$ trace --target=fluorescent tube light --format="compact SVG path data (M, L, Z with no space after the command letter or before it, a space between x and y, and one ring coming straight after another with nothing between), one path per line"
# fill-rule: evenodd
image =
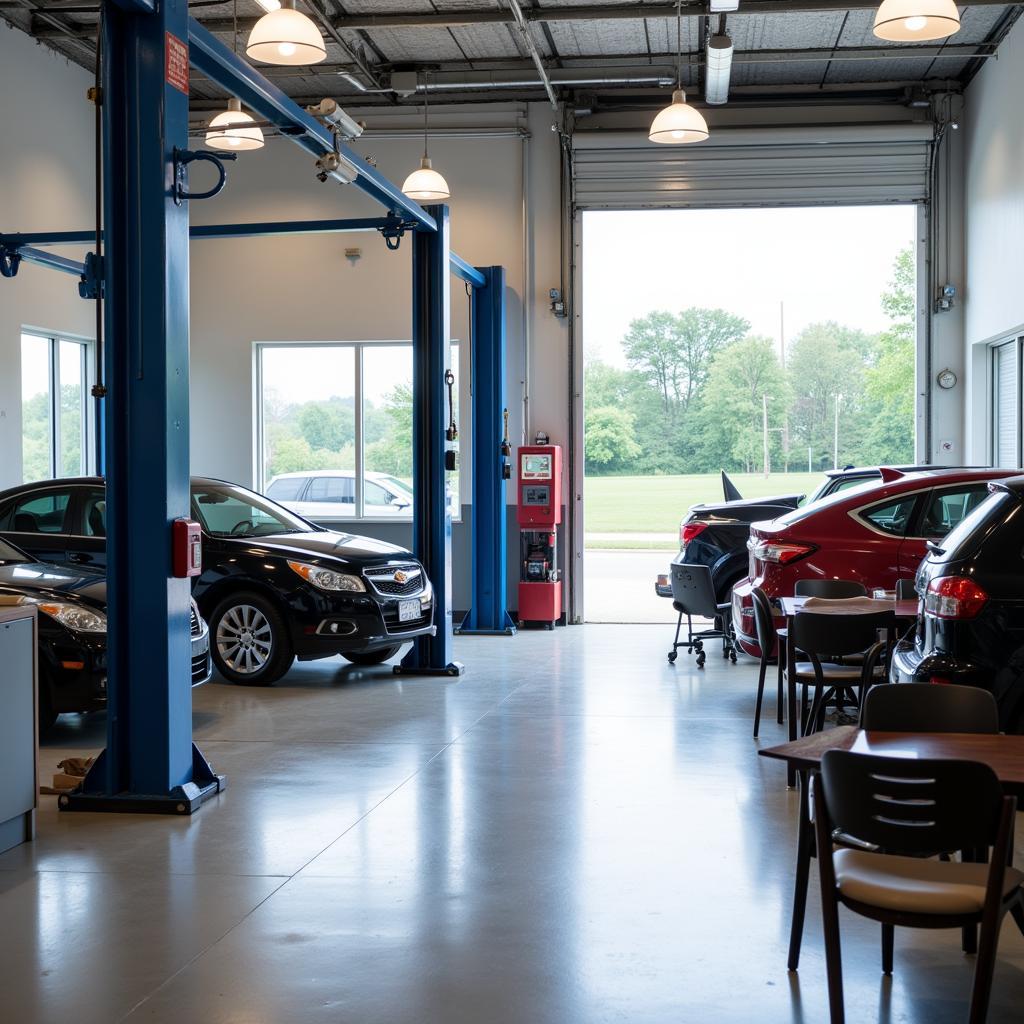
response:
M257 0L257 3L263 8L265 12L270 13L280 9L281 5L280 0Z
M710 0L710 4L709 9L710 13L723 13L736 11L739 7L739 0Z
M705 100L709 105L721 105L727 103L733 53L733 44L729 35L719 34L710 37L707 48Z

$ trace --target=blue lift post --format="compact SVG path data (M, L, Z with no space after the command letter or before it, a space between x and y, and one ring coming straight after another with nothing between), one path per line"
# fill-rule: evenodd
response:
M470 608L458 630L462 634L512 635L517 631L507 609L507 551L505 467L509 465L501 449L504 438L503 416L506 367L505 300L505 272L503 267L476 268L483 275L484 285L473 290L471 301L472 335L471 341L473 454L472 495L472 575Z
M446 489L445 436L448 409L445 376L450 366L450 280L449 207L439 204L426 209L436 224L435 231L416 230L413 235L412 274L413 398L413 550L435 587L435 635L420 637L395 671L404 674L433 674L460 675L465 669L453 659L453 631L451 545L451 518Z
M190 581L172 577L171 521L189 517L188 205L176 205L171 192L173 148L188 149L187 0L163 0L153 12L142 2L122 0L104 3L103 119L106 227L104 279L107 387L106 415L108 658L108 743L77 792L60 796L60 809L189 814L224 785L192 743L189 613Z

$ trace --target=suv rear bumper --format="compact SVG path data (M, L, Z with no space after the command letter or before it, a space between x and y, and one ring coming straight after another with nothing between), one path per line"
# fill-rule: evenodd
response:
M958 659L951 655L939 653L922 654L911 639L898 642L893 652L890 671L890 681L894 683L914 683L938 681L944 683L989 687L984 681L991 678L991 669Z

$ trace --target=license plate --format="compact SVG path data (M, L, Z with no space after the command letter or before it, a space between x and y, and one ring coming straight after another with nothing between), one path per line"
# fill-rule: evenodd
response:
M415 620L419 618L421 614L420 607L420 600L413 600L401 601L398 608L399 614L399 622L405 622Z

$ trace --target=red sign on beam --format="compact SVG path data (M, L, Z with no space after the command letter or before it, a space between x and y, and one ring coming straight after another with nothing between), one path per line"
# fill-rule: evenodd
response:
M189 53L187 44L168 31L166 37L165 64L165 78L167 83L187 96L189 92Z

